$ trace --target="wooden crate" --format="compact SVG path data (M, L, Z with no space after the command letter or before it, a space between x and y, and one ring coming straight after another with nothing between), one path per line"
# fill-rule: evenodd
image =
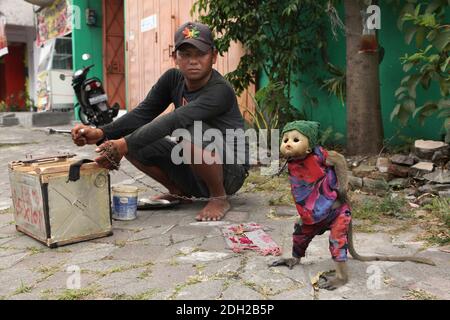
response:
M52 248L59 246L106 236L112 235L110 184L109 171L101 168L95 163L82 164L80 172L80 179L74 182L68 180L69 167L75 160L70 159L70 156L57 156L34 160L20 161L14 161L9 164L9 175L14 211L14 217L17 230L26 234Z

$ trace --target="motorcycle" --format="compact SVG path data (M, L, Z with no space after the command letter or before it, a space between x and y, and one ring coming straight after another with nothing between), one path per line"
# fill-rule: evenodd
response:
M79 118L83 124L97 127L111 123L118 114L120 107L118 103L116 103L111 107L108 105L107 96L102 84L101 80L96 77L86 78L91 68L95 66L94 63L75 72L72 79L72 85L80 107L78 110L78 114ZM83 54L82 59L86 61L90 58L90 54Z

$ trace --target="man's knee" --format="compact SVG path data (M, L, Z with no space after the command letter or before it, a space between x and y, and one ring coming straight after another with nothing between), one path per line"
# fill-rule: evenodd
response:
M201 145L198 145L188 140L183 140L182 142L183 156L184 162L190 164L203 165L201 164L209 165L214 164L218 164L222 165L223 164L221 152L217 148L213 148L213 150Z

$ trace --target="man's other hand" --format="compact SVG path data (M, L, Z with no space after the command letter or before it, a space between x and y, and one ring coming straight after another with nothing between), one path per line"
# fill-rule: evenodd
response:
M95 162L101 167L111 170L118 169L121 159L128 153L128 149L127 144L124 138L116 140L111 140L107 141L99 146L95 151L101 155L95 159Z
M100 129L94 128L84 125L76 125L71 131L72 139L74 143L78 146L83 146L87 144L94 144L96 143L103 138L104 134L102 130Z

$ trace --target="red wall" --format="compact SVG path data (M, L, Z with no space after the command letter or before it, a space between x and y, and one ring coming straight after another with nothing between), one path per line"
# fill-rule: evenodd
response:
M0 101L5 101L8 105L14 102L14 97L12 100L10 96L13 95L21 108L25 108L25 101L22 95L25 93L26 70L24 61L25 59L26 45L23 43L8 43L8 47L9 53L3 57L3 64L0 70L0 80L2 83L2 89L0 93Z

